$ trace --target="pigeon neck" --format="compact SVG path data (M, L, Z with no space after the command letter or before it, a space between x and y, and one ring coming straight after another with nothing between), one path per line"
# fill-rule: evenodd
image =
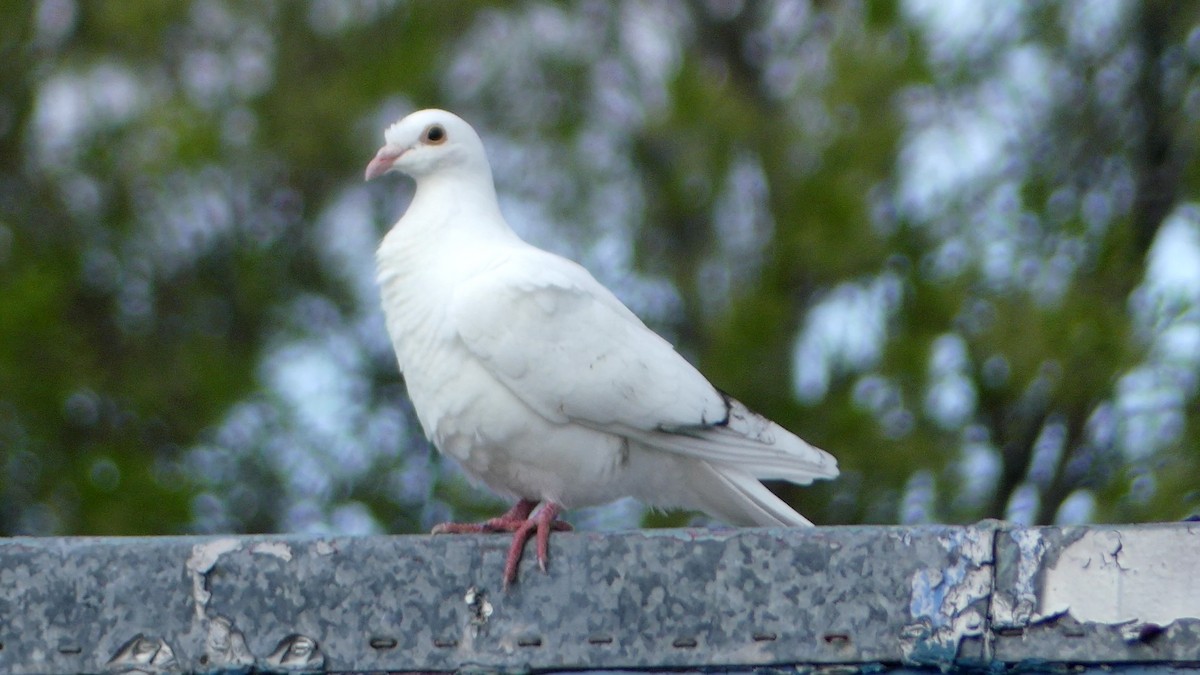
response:
M416 190L409 211L445 217L453 215L455 221L489 229L510 230L501 215L494 185L490 171L480 172L448 172L426 176L417 181Z

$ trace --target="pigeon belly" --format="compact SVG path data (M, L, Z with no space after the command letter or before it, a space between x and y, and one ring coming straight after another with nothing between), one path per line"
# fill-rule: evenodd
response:
M416 407L424 400L430 412L429 425L425 427L433 443L445 454L456 459L467 473L501 494L533 500L552 501L571 508L607 503L630 492L625 486L629 459L629 444L624 438L570 423L564 424L547 420L528 407L476 363L468 360L454 374L422 373L410 381L409 390Z
M394 258L381 262L379 278L387 327L412 402L423 430L439 451L457 460L468 475L502 495L533 500L550 500L569 508L602 504L632 493L628 484L629 444L625 438L574 424L550 421L534 411L487 371L461 343L454 326L448 325L444 310L452 284L450 278L422 276L421 271Z

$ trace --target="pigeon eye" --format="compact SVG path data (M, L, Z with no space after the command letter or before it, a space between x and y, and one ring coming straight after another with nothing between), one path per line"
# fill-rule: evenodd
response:
M423 139L426 143L433 144L439 144L445 141L446 137L446 131L440 124L435 124L428 127L424 132Z

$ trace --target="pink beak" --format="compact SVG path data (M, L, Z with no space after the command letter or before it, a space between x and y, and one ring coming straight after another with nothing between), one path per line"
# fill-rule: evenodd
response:
M365 180L368 181L381 175L387 172L406 150L405 148L399 148L395 146L385 145L377 153L367 166L365 174Z

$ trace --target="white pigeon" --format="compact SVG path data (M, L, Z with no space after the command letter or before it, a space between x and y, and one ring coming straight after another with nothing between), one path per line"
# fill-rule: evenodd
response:
M444 523L435 532L514 532L504 575L506 585L514 580L526 540L536 531L539 564L545 569L549 532L570 527L557 519L560 510L602 504L630 495L651 506L697 509L732 525L797 526L812 524L764 487L758 479L779 479L801 484L838 475L836 460L717 389L580 265L526 243L515 234L501 213L485 148L473 128L453 113L432 109L412 113L385 130L386 143L366 167L366 180L397 170L416 179L416 192L406 212L383 239L377 253L378 277L387 327L417 416L428 438L442 452L457 460L466 472L495 491L519 500L507 514L480 524Z

